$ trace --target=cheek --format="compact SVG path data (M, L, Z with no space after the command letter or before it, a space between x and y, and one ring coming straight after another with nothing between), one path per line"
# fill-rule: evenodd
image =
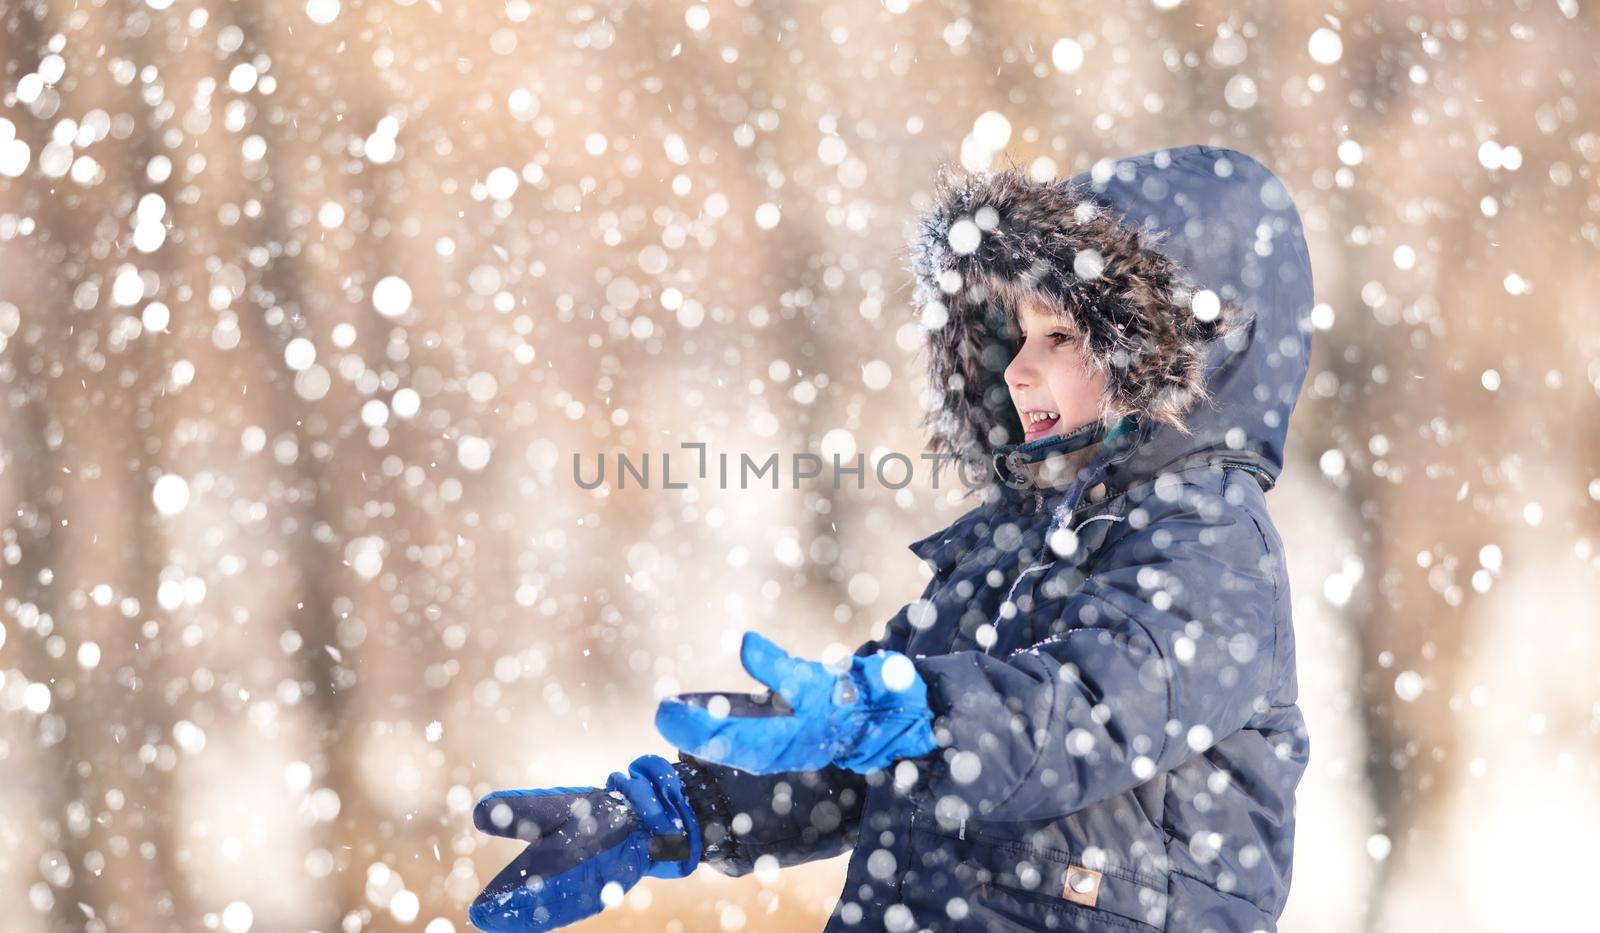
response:
M1105 378L1082 363L1064 361L1061 365L1052 367L1049 383L1058 403L1065 407L1076 407L1079 411L1092 407L1105 388Z
M1084 382L1085 390L1093 396L1097 397L1103 392L1106 387L1106 376L1102 373L1096 372L1091 369L1084 378Z

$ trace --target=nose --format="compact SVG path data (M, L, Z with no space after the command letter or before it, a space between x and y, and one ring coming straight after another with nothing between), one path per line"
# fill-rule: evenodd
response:
M1033 341L1024 341L1004 372L1005 381L1013 391L1020 391L1034 385L1037 380L1037 370L1031 350Z

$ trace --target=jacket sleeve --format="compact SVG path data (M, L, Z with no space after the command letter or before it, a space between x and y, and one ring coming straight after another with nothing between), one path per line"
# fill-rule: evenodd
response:
M675 768L683 782L686 795L700 825L704 847L701 860L725 875L738 877L752 872L761 856L773 856L779 868L836 855L853 847L867 788L865 776L833 767L812 771L757 775L701 759L680 751Z
M1153 495L1130 512L1127 531L1107 545L1082 583L1063 599L1050 596L1050 574L1036 584L1039 607L1053 618L1035 622L1044 640L1005 659L970 650L912 660L928 687L940 751L928 757L928 776L912 792L919 805L956 816L1005 821L1056 819L1131 789L1237 731L1267 706L1275 676L1279 603L1281 549L1269 544L1250 510L1192 486L1181 486L1176 502ZM1241 501L1225 481L1225 498Z
M756 861L766 854L775 858L779 868L837 855L854 847L863 806L870 784L866 775L833 766L814 771L757 775L695 757L680 750L676 768L700 825L704 844L702 860L723 874L738 877L754 871ZM854 652L858 657L903 646L911 628L909 616L919 608L937 583L931 580L921 600L905 605L887 625L882 637L865 642Z

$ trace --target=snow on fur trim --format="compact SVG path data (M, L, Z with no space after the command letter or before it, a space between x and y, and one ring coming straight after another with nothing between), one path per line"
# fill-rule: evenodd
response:
M1204 372L1206 344L1245 323L1245 313L1208 292L1200 301L1201 318L1190 305L1200 291L1185 268L1158 250L1159 234L1126 226L1071 182L1037 182L1015 167L976 175L942 167L936 178L934 205L920 217L910 243L918 306L927 331L928 383L935 402L922 423L931 432L927 450L969 458L988 457L998 445L1020 442L1024 432L1011 403L1003 372L1019 348L1016 311L1023 297L1034 296L1086 335L1085 362L1106 375L1106 390L1100 401L1101 419L1109 426L1128 413L1190 433L1182 417L1193 405L1209 401Z

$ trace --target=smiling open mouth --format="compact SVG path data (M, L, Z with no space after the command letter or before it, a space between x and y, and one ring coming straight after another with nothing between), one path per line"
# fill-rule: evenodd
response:
M1024 441L1030 441L1047 436L1054 431L1060 420L1059 413L1046 411L1032 411L1023 413L1023 422L1025 429Z

